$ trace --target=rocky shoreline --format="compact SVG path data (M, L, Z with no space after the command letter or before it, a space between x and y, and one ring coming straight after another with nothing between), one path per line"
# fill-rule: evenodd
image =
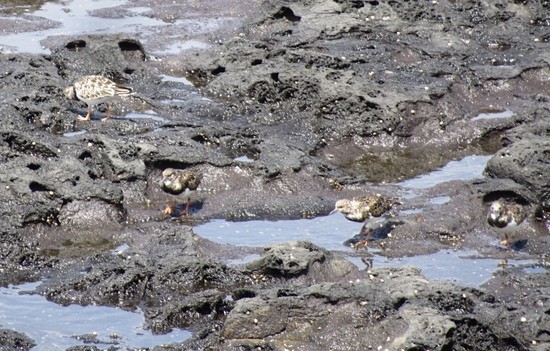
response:
M149 53L146 46L132 36L115 34L67 37L48 54L1 53L2 126L0 132L0 285L42 280L36 292L59 304L101 305L143 310L148 328L158 334L185 327L193 332L192 338L177 345L154 347L158 350L542 350L550 348L550 281L549 277L550 227L550 62L547 2L442 2L284 1L265 1L254 17L248 18L240 33L208 49L161 59ZM403 198L402 211L388 234L371 243L389 257L418 255L451 248L476 250L480 258L527 259L537 262L538 273L526 274L522 267L505 267L479 289L425 279L416 268L358 268L338 252L331 252L306 241L287 242L263 248L237 247L215 243L195 235L193 226L217 217L232 220L308 218L328 214L337 200L367 193L382 193ZM86 74L101 74L132 86L142 99L128 99L114 104L114 119L100 123L101 108L89 124L75 120L84 110L83 103L65 100L62 89ZM407 198L395 182L427 172L452 160L475 154L492 155L482 180L445 182ZM168 199L157 183L166 167L191 170L202 175L201 188L194 200L191 216L175 219L160 214ZM525 214L518 226L501 228L487 223L487 210L495 201L518 205ZM34 343L21 333L1 329L1 350L29 350ZM261 258L239 265L228 265L227 260L256 252ZM194 86L179 84L169 72L184 72ZM430 196L449 196L445 204L429 205ZM129 248L114 256L111 250L124 242ZM507 118L477 117L509 111ZM404 210L422 208L422 216ZM100 349L84 345L70 350Z

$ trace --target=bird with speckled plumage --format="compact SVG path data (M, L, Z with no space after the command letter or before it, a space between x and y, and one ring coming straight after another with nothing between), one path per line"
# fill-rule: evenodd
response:
M364 222L358 235L366 238L357 242L353 245L353 249L368 248L369 240L373 232L372 228L367 228L367 220L372 217L380 217L391 210L393 206L399 204L396 198L382 196L380 193L373 196L366 196L356 197L352 199L344 199L336 201L334 209L331 213L339 212L343 214L348 220L356 222Z
M391 210L393 205L397 203L395 198L384 197L380 193L373 196L368 196L358 197L351 199L346 199L338 200L335 205L335 209L330 213L338 212L342 213L348 220L359 222L362 222L372 217L379 217Z
M101 120L104 121L111 119L109 102L120 96L128 96L133 94L133 89L127 86L121 85L105 77L98 75L90 75L82 77L71 86L64 89L64 94L68 99L84 101L88 107L86 116L84 117L79 116L78 119L84 121L90 121L92 113L92 107L101 103L107 103L107 111L106 116Z
M515 203L508 203L501 200L498 200L491 203L488 213L487 218L489 224L496 227L502 228L510 226L515 226L520 224L527 216L527 215L523 206L519 204Z
M355 244L354 248L357 249L362 247L366 248L368 245L368 241L372 233L372 228L367 231L366 227L368 219L372 217L380 217L391 210L395 204L399 204L395 198L382 196L380 193L373 196L368 196L356 197L352 199L342 199L337 201L334 209L331 213L339 212L343 214L345 218L351 221L364 222L359 235L365 235L365 239L360 241Z
M171 168L167 168L162 172L161 186L162 190L173 195L178 195L183 193L186 200L186 207L180 214L180 216L189 214L191 192L197 189L200 184L200 178L191 172L184 170L178 170ZM163 211L164 214L171 215L173 214L175 203L170 203Z

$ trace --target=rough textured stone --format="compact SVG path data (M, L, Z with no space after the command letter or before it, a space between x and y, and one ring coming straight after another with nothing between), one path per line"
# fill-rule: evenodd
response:
M36 346L35 342L27 336L21 333L14 331L6 329L0 329L0 350L5 351L13 351L17 350L22 351L27 351Z
M326 0L293 2L273 0L250 12L242 1L226 7L244 17L251 14L236 37L214 36L216 44L206 50L160 59L149 54L150 47L127 34L57 36L44 41L53 47L51 55L0 53L0 115L0 285L45 278L38 291L56 303L98 304L143 309L148 327L157 332L189 326L194 336L180 345L159 346L155 349L282 350L440 349L445 350L547 350L549 344L547 254L549 249L548 144L549 69L547 3L543 1L442 2ZM379 192L397 195L403 203L397 216L373 231L369 246L392 258L453 249L475 250L480 258L529 259L536 263L534 275L524 267L507 267L482 290L427 280L414 269L359 269L343 257L348 255L369 262L371 252L329 252L308 242L278 244L262 249L218 245L193 235L192 226L213 218L246 219L306 218L329 213L336 199ZM76 120L87 108L82 102L65 100L61 90L85 74L101 74L134 87L137 96L112 103L113 121L100 123L106 107L100 106L85 126ZM431 171L465 155L494 154L484 179L451 181L418 191L390 184ZM164 195L157 182L165 167L188 169L202 176L201 186L192 199L191 216L176 219L160 213L172 199L181 208L185 199ZM529 212L529 217L516 228L493 228L487 224L487 206L499 198L521 203ZM156 1L149 15L175 27L177 3ZM173 72L186 72L196 86L182 86L163 78ZM240 266L227 265L226 260L261 253L261 258ZM135 2L108 10L109 18L126 17ZM189 36L155 27L157 37ZM217 16L224 6L203 2ZM504 112L513 116L497 118L490 114ZM37 28L51 28L43 20ZM511 243L506 247L498 244L503 239Z

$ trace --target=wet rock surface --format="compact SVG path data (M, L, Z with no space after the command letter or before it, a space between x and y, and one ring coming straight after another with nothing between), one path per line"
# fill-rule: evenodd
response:
M34 341L25 335L21 333L14 331L6 329L0 329L0 350L4 351L19 350L24 351L29 350L37 344Z
M147 327L157 333L189 327L193 338L176 345L155 347L160 350L214 349L233 350L356 350L360 349L417 350L546 350L550 345L548 254L550 248L549 221L550 110L548 29L547 2L456 2L268 1L250 11L239 35L220 38L208 49L159 59L136 37L126 34L85 35L49 38L51 54L1 53L0 206L0 285L43 279L37 291L58 304L104 305L144 311ZM303 241L278 244L261 249L217 244L194 235L192 227L215 217L234 220L307 218L330 213L336 200L367 193L389 193L402 201L398 214L373 231L370 245L389 257L411 256L446 249L474 249L480 258L530 259L536 269L507 267L481 288L469 288L450 283L427 281L416 268L358 268L340 254ZM100 74L133 87L138 95L112 103L114 118L102 124L104 105L95 111L91 123L76 121L87 107L81 102L64 100L63 89L85 74ZM437 184L413 196L391 183L423 173L470 154L494 154L487 166L485 179ZM160 214L163 207L174 198L183 207L183 199L164 194L158 182L165 167L190 170L202 176L200 190L192 196L191 216L174 219ZM487 223L487 209L496 201L521 205L525 219L515 227L498 228ZM25 337L6 331L6 347L32 347ZM160 1L152 16L167 20L173 6ZM509 111L514 115L507 118L476 118L482 113ZM227 261L258 253L258 259L235 266ZM195 86L178 83L173 72L185 73ZM429 201L436 196L448 196L444 204ZM368 260L370 253L363 251L352 254ZM106 19L119 9L106 10Z

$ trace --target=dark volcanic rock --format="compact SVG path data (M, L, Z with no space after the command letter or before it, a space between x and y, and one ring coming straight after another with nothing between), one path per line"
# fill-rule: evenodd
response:
M174 328L189 328L195 334L187 342L155 349L272 350L296 349L311 350L547 350L549 344L547 255L549 248L549 102L548 5L545 1L460 2L456 1L273 1L264 2L260 12L232 39L221 38L208 50L164 60L151 56L141 42L128 34L63 36L48 39L59 44L50 55L1 53L0 210L0 285L43 278L38 292L60 304L95 304L144 310L147 327L160 334ZM268 246L257 260L236 267L224 261L260 251L256 248L240 248L212 243L193 235L192 226L212 218L245 219L306 218L330 212L336 199L372 192L386 192L404 199L399 214L374 231L369 245L390 258L452 249L474 249L481 258L532 259L545 273L508 269L483 291L443 282L429 282L413 268L360 270L338 254L302 241ZM137 96L112 103L114 119L104 124L98 121L106 107L98 106L90 123L83 124L75 118L86 110L85 103L65 100L61 90L85 74L100 74L133 87ZM446 182L421 191L386 184L427 172L466 155L496 153L486 168L489 179ZM202 176L200 190L192 196L191 216L180 218L161 216L161 209L172 199L179 207L184 199L164 195L157 182L165 167L188 169ZM499 199L519 203L530 215L516 228L494 228L487 223L488 204ZM162 76L169 71L187 72L198 87L178 85ZM174 19L159 1L158 10L170 24ZM344 254L370 260L370 252L348 252ZM522 245L499 246L500 239Z
M277 277L293 277L308 273L314 264L324 262L328 253L324 250L308 242L289 242L274 246L264 248L264 252L261 259L256 260L246 265L248 270Z
M550 168L550 141L547 134L545 137L532 135L526 135L523 140L520 140L501 150L487 163L486 173L490 176L495 178L510 179L524 186L531 192L538 202L544 204L547 213L550 208L547 207L550 202Z
M444 345L449 349L477 349L480 344L487 350L498 350L506 347L512 350L527 350L523 343L527 340L518 340L513 337L499 338L495 327L489 318L471 319L474 313L486 313L497 314L500 309L492 297L474 289L461 288L445 283L431 283L420 278L417 271L410 269L379 269L363 275L361 279L348 282L291 286L283 289L266 289L257 296L238 300L234 309L229 313L222 332L224 350L237 350L249 347L262 347L266 344L272 349L278 350L290 347L312 350L343 349L352 350L384 348L397 350L430 349L438 349Z
M191 233L191 228L183 225L170 225L166 224L150 228L133 249L128 249L119 253L107 253L65 264L61 270L39 287L38 291L52 301L62 304L93 304L115 306L131 309L138 307L143 309L148 320L147 324L155 332L164 333L174 327L185 328L199 321L218 318L228 306L224 298L231 289L250 281L247 276L221 262L209 258L211 249L215 253L220 253L220 248L215 249Z
M21 333L14 331L6 329L0 329L0 351L27 351L36 346L35 342L27 336Z
M494 6L481 9L457 4L434 6L399 2L387 3L373 2L361 4L351 1L313 3L302 0L291 5L268 2L265 6L268 15L248 25L246 34L227 43L216 57L207 52L190 60L190 73L216 94L240 99L235 104L251 121L267 123L283 122L301 127L302 133L315 135L318 143L349 136L362 140L371 136L415 137L415 143L423 143L437 135L442 138L439 142L451 145L462 144L459 138L476 140L461 121L476 113L477 101L488 98L493 106L526 105L510 94L529 80L530 89L534 91L544 83L531 81L537 73L544 78L548 73L548 57L544 55L542 46L514 40L517 33L514 23L524 23L539 13L541 5L520 6L521 13ZM470 23L473 29L463 38L449 30L455 23ZM538 52L520 60L515 58L526 48ZM510 88L504 93L498 87L501 79L509 79ZM493 78L498 83L485 85L484 92L475 86ZM293 13L292 21L279 13ZM542 28L534 27L537 32L542 35ZM516 79L523 74L525 79ZM506 19L499 17L506 13Z

